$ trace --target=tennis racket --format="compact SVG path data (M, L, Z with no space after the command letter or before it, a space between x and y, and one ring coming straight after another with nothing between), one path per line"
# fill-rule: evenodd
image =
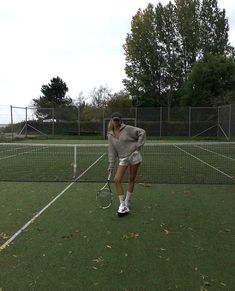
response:
M111 190L110 183L111 173L110 173L104 186L97 192L96 199L98 206L103 209L106 209L110 207L112 203L113 199L113 195Z

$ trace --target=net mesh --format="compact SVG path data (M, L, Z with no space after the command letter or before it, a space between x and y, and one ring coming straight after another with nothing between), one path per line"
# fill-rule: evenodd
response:
M0 181L73 181L80 175L79 182L104 182L107 178L108 159L107 154L107 145L94 144L90 145L61 145L0 143ZM168 184L175 183L206 184L235 184L235 142L208 142L206 143L170 143L146 144L141 151L143 156L143 163L141 164L137 178L137 183L164 183ZM127 181L128 177L127 175L124 180Z

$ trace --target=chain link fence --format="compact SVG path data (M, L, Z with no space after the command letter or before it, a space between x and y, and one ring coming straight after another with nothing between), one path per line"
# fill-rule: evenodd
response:
M37 112L35 108L26 107L4 106L0 106L0 126L1 140L4 137L12 139L23 136L29 137L38 135L48 138L65 135L73 137L75 136L80 137L100 138L102 139L106 137L108 123L112 112L119 111L122 115L125 123L143 128L145 129L149 138L169 136L180 137L216 137L227 140L235 140L235 104L216 107L157 107L153 108L143 107L117 108L98 108L90 106L76 107L45 108Z

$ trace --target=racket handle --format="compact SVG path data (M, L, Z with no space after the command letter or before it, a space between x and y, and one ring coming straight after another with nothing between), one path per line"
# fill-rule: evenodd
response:
M111 178L112 173L111 170L108 176L107 181L109 182Z

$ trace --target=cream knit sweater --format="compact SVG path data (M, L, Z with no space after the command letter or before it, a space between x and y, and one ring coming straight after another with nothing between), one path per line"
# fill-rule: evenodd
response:
M128 156L136 150L140 150L140 147L144 145L146 136L145 130L144 130L140 128L127 125L126 125L122 123L120 130L120 134L119 139L116 138L113 131L109 131L107 135L108 135L108 149L109 169L115 168L114 167L116 159L117 158L123 158Z

